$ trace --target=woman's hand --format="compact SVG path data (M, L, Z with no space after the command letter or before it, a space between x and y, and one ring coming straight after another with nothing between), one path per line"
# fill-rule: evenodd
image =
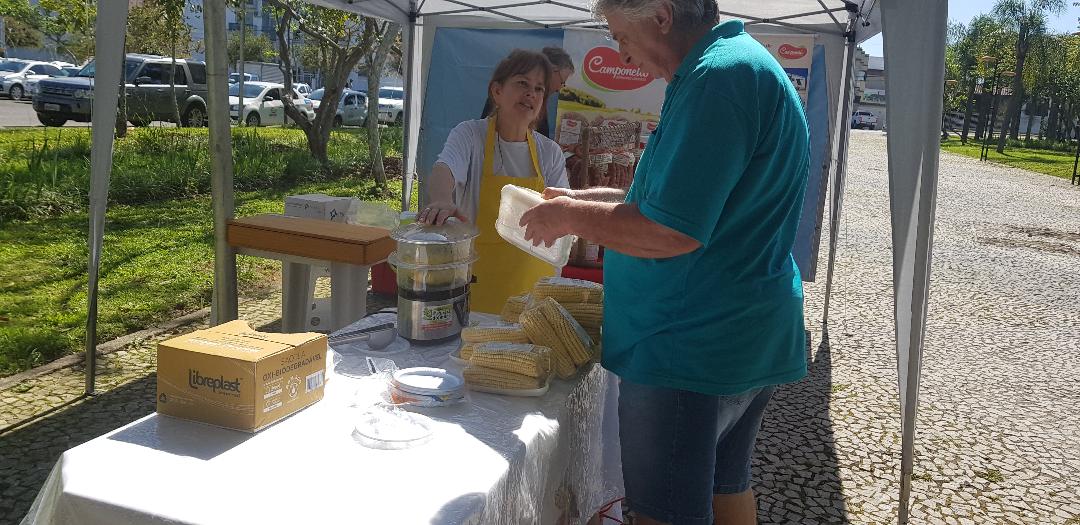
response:
M417 217L417 221L429 225L443 225L449 217L455 217L464 222L469 222L468 217L461 213L455 204L448 202L433 202L421 210Z
M576 198L574 190L566 188L552 187L546 187L543 192L542 195L545 200L550 200L562 196L568 197L572 199Z

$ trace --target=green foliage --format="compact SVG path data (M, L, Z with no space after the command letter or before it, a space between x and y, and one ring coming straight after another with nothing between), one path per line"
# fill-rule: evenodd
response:
M174 45L178 59L190 56L194 47L191 28L184 19L185 3L181 0L146 0L140 4L132 6L129 10L126 48L129 53L145 53L172 57Z
M41 47L43 41L40 32L35 29L22 20L8 16L4 16L5 32L5 44L9 47Z
M568 87L564 87L559 91L558 98L561 100L572 102L576 102L580 104L597 108L604 108L605 104L600 100L593 96L583 91Z
M34 219L58 215L86 208L89 185L90 134L88 129L43 129L0 132L0 227L5 221ZM210 167L206 129L146 128L131 131L126 139L118 141L115 148L110 191L110 204L135 204L206 195L210 190ZM365 174L369 161L364 133L340 132L332 134L328 149L330 167L323 169L310 159L304 134L297 130L269 128L235 128L233 132L234 174L235 187L241 191L253 191ZM385 129L382 136L385 153L399 157L402 146L400 129Z
M254 33L249 31L245 36L244 41L244 60L252 62L272 62L277 60L278 55L276 43L272 41L269 37L263 34ZM240 31L233 31L228 34L227 41L227 55L230 64L236 64L240 59Z
M1063 143L1050 144L1050 149L1027 148L1024 143L1017 141L1010 141L1009 146L1002 155L991 149L989 153L989 161L1034 172L1067 179L1071 178L1076 144ZM979 158L981 145L978 141L970 140L967 145L962 145L958 138L951 138L941 143L942 151L962 155L973 158ZM1034 145L1039 145L1033 141Z
M209 303L213 269L213 220L205 175L183 173L201 165L200 157L206 157L206 129L149 128L136 130L117 144L102 258L99 306L99 340L104 342L202 308ZM31 220L8 220L0 224L0 376L11 374L83 349L87 311L87 223L85 188L73 190L70 198L83 199L63 213L43 213L30 202L20 205L30 212ZM313 163L299 130L247 129L234 131L237 216L282 211L285 195L315 192L381 201L397 209L401 179L390 180L390 194L378 191L366 171L364 134L335 133L329 146L334 168L328 171ZM10 182L9 172L16 171L26 178L26 166L35 165L39 173L57 173L57 187L69 179L86 177L89 155L89 132L84 129L64 129L61 134L36 130L0 131L0 179ZM239 290L248 297L276 285L280 264L267 260L241 256L238 261ZM401 155L401 130L390 129L381 138L392 155ZM123 201L141 193L161 198L150 202ZM288 170L301 181L295 185L286 184ZM179 157L186 150L195 150L189 159ZM148 179L147 185L138 185L138 179ZM37 181L27 180L33 190ZM51 181L41 181L47 190Z
M24 26L40 33L48 43L54 45L76 62L80 62L89 57L86 52L93 47L86 44L93 35L96 13L96 3L83 0L39 0L33 4L28 0L0 0L0 16L16 20Z

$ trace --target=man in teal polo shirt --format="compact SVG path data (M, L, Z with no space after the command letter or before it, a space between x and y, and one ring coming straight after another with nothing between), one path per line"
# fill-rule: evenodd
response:
M619 405L623 470L629 505L640 523L755 523L756 507L750 485L750 463L758 428L774 386L798 380L806 374L801 276L790 253L798 225L809 164L809 136L800 98L779 63L734 20L719 23L713 0L600 0L594 10L607 22L624 61L669 82L659 123L638 165L632 187L626 194L613 189L567 190L548 188L545 201L522 217L528 239L549 244L565 234L575 234L605 246L605 322L602 366L621 377Z

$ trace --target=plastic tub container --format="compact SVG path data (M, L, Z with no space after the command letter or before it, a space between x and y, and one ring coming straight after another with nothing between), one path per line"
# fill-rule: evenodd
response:
M526 252L554 266L562 267L567 265L571 248L576 240L576 236L570 235L559 238L550 248L544 245L534 246L531 241L525 240L525 228L519 225L520 219L524 213L544 200L540 193L513 185L505 185L501 191L499 215L495 227L502 238Z

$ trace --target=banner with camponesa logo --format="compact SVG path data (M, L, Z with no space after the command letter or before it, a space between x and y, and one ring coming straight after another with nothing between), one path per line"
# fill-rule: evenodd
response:
M638 121L643 122L641 144L645 142L658 121L666 87L666 82L622 61L616 45L604 31L569 29L564 32L563 47L578 68L559 95L556 140L565 145L574 144L580 139L581 126L602 124L608 121Z
M814 45L814 35L778 34L753 34L752 36L766 47L783 68L798 92L805 108L808 100L808 81L813 58L811 51Z
M667 82L622 61L615 44L604 31L567 29L564 34L564 47L579 69L567 82L559 97L556 138L561 144L576 143L581 126L602 124L606 121L614 120L643 121L641 145L643 146L658 120ZM754 34L753 37L765 46L784 69L799 94L805 109L808 97L808 81L812 63L813 35Z

